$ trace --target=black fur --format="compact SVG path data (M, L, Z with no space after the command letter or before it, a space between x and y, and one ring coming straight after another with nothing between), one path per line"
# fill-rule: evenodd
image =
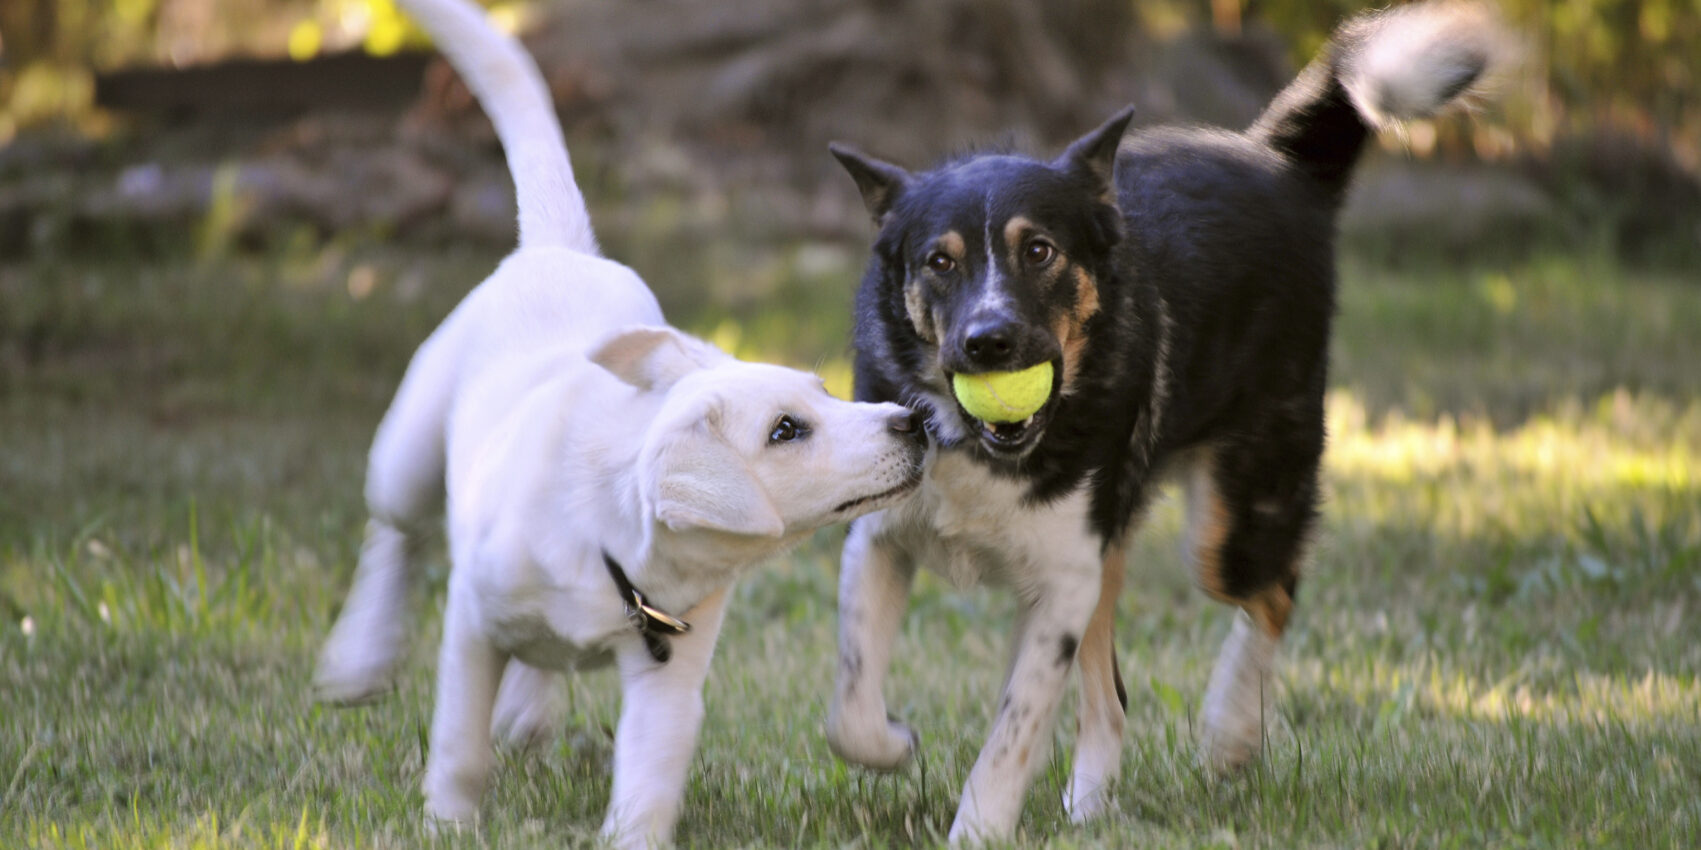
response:
M1079 642L1074 634L1064 634L1060 641L1060 651L1057 661L1060 666L1068 666L1074 662Z
M1117 661L1113 645L1111 666L1115 691L1122 712L1126 715L1128 708L1128 700L1127 691L1120 670L1120 665Z
M1300 549L1317 515L1330 323L1335 303L1335 219L1358 155L1373 132L1337 79L1340 64L1369 25L1347 27L1246 132L1158 127L1123 136L1130 113L1119 115L1050 162L1004 154L969 155L918 175L836 146L881 228L856 301L856 399L897 402L932 410L931 429L945 451L969 453L1000 474L1025 480L1030 501L1049 501L1085 483L1092 488L1092 529L1107 543L1122 537L1167 459L1194 447L1209 447L1209 471L1226 525L1215 553L1214 594L1243 601L1273 586L1293 592ZM1066 392L1055 392L1031 431L1005 446L950 400L949 373L1017 370L1047 360L1074 370ZM1033 269L1021 264L1025 242L1009 245L1003 230L1015 215L1032 221L1066 268ZM1084 340L1070 357L1055 330L1082 306L1082 289L1056 283L1080 270L1091 280L1099 305L1077 328ZM1009 342L990 360L964 343L991 321ZM941 275L928 264L948 232L964 242L954 271ZM981 295L994 279L1006 280L1007 303L989 312ZM919 291L932 338L919 327L906 287ZM1469 75L1443 93L1449 98L1476 77Z

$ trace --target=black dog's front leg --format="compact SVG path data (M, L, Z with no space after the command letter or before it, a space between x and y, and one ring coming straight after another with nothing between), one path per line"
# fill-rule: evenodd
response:
M1045 760L1051 741L1054 719L1081 637L1088 624L1100 593L1100 560L1092 547L1061 547L1084 549L1083 557L1070 557L1070 551L1058 552L1062 559L1034 566L1028 591L1021 598L1022 609L1009 673L993 728L967 781L949 837L950 843L1003 840L1012 834L1037 765Z
M889 717L883 692L884 682L914 573L913 562L890 541L879 538L884 514L878 513L853 522L843 550L839 600L840 632L836 686L827 726L828 742L835 753L849 762L880 770L894 770L906 764L916 749L915 732Z

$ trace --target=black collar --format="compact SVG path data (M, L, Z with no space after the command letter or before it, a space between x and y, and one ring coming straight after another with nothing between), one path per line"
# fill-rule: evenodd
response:
M615 584L624 604L627 619L640 633L650 654L658 664L666 663L671 656L671 648L666 637L681 635L691 630L690 624L648 604L642 593L635 588L620 565L604 550L603 557L610 576Z

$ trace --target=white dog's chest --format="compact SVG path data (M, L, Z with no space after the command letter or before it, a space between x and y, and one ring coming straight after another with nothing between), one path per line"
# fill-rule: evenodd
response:
M997 477L980 464L958 453L943 453L933 461L915 498L883 515L881 529L926 566L962 587L976 583L1021 584L1028 573L1064 559L1096 559L1099 538L1090 532L1088 492L1084 487L1046 504L1030 504L1023 499L1027 488L1021 481Z
M485 634L498 649L536 667L563 671L601 666L611 661L614 644L621 638L635 633L611 587L594 596L579 588L552 587L529 584L504 586L491 582L476 582L479 618Z

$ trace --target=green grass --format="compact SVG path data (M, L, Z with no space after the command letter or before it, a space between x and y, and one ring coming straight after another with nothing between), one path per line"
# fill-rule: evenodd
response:
M1196 705L1229 616L1192 589L1178 556L1179 512L1171 499L1155 511L1133 554L1117 635L1131 697L1125 767L1113 816L1084 829L1068 825L1059 804L1073 724L1059 723L1057 752L1034 787L1017 844L1063 847L1690 847L1701 845L1701 345L1701 287L1590 257L1547 256L1507 267L1396 272L1349 261L1335 356L1326 516L1283 658L1280 711L1261 762L1231 781L1210 780L1193 763ZM396 694L372 708L333 711L313 704L306 691L312 655L340 602L358 542L363 449L412 348L494 257L353 250L143 266L60 261L0 266L0 847L414 847L426 842L418 788L430 707L429 683L445 565L433 554L417 649ZM707 691L709 711L678 837L692 846L904 846L941 837L991 714L1013 609L1006 595L919 581L889 688L894 708L923 733L919 763L891 777L851 771L828 754L822 733L833 655L837 530L741 583ZM543 753L502 759L478 832L439 839L444 846L531 847L590 843L605 806L618 682L605 672L576 678L563 739ZM856 250L818 247L749 255L706 289L762 268L776 309L702 310L685 323L744 353L821 367L843 389L843 306L856 275Z

